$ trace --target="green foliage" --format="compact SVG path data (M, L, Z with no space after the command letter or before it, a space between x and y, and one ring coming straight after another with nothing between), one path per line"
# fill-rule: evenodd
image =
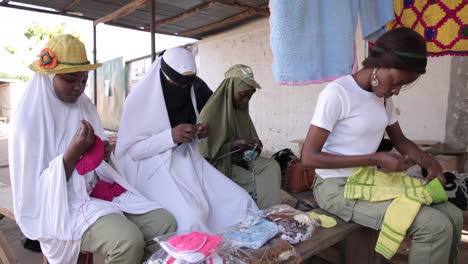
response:
M30 77L25 75L13 75L6 73L0 72L0 79L17 79L21 80L25 82L28 82L30 79Z
M11 54L15 54L17 51L17 50L10 46L5 46L4 49Z
M52 28L46 28L40 25L36 22L33 22L33 23L30 28L28 28L24 35L27 39L38 41L48 40L49 39L61 34L63 34L64 30L65 23L62 23Z
M37 56L41 49L45 45L48 40L62 34L71 34L79 39L81 38L76 32L70 33L72 30L67 27L66 23L61 23L54 26L44 26L34 21L23 34L24 36L23 43L8 43L4 46L3 42L0 47L6 50L9 54L2 53L8 56L9 61L15 61L14 64L29 64L32 60L37 59ZM14 75L18 72L11 72L11 74L4 73L0 73L0 78L17 79L28 81L30 77L18 75ZM10 73L9 69L5 68L5 71Z
M62 23L51 28L47 28L38 24L37 22L33 22L32 24L27 30L24 34L24 35L28 40L32 40L33 41L35 45L41 42L46 41L59 35L66 33L66 23ZM79 39L80 39L80 36L75 32L71 33L71 34Z

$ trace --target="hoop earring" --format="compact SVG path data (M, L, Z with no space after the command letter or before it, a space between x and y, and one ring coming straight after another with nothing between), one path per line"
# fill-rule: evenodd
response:
M371 79L371 84L374 88L375 87L379 85L379 81L376 76L377 68L374 68L372 72Z

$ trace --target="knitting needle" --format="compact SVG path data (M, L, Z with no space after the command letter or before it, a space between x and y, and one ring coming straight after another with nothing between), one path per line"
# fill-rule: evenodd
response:
M210 161L210 163L211 163L222 158L237 152L243 149L239 148L239 149L229 152L218 157Z

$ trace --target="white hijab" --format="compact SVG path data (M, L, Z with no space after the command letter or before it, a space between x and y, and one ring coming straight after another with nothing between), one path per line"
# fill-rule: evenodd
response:
M196 73L196 67L193 55L186 49L180 47L177 47L166 50L163 56L158 57L144 77L136 85L131 91L126 100L125 107L121 119L117 143L115 151L115 157L119 160L124 159L130 147L142 140L144 140L171 127L165 101L160 79L161 59L163 58L166 63L176 71L182 74L187 73ZM121 168L129 183L135 186L137 174L137 163L132 160L126 161L122 160L117 166ZM170 162L170 157L172 154L172 149L161 154L161 158L166 162ZM192 100L195 110L194 92L191 87ZM199 115L196 110L197 120L199 119ZM148 87L153 87L153 89L148 89ZM170 163L166 166L170 167ZM159 169L155 166L155 170Z
M199 139L178 145L173 142L171 126L160 79L161 58L158 58L145 76L130 93L125 104L119 131L115 155L118 161L119 172L128 179L130 183L150 199L159 203L175 217L179 231L196 230L206 232L215 232L239 223L243 220L247 211L257 209L256 205L247 192L208 163L201 155L198 148ZM162 57L167 64L177 72L182 74L196 71L194 59L190 52L181 48L174 48L166 51ZM191 91L192 105L199 123L199 119L194 92L192 86Z
M107 162L103 162L97 169L82 176L75 170L67 183L63 162L63 155L80 125L80 120L86 120L93 126L95 134L102 139L107 140L95 107L84 93L74 104L62 102L55 93L52 80L53 75L35 73L18 107L11 124L9 143L9 152L10 174L13 196L15 218L22 231L29 239L39 239L43 251L50 263L75 263L79 252L81 238L86 229L100 217L110 213L119 213L123 211L131 213L144 213L160 207L147 200L134 190ZM129 191L118 197L112 202L90 198L89 194L97 179L97 174L101 178L111 182L117 182Z
M68 239L72 237L66 231L70 215L68 199L63 196L63 190L67 189L67 182L65 177L48 178L49 163L65 152L72 138L80 126L79 120L84 119L90 122L98 136L105 140L105 135L99 133L103 130L94 107L86 96L81 96L75 104L64 103L57 97L53 89L52 76L36 73L31 80L28 88L19 104L11 125L10 142L9 147L10 175L14 200L14 210L16 219L24 234L31 239L46 238L55 238ZM59 216L63 219L43 219L48 216ZM50 224L41 224L41 218Z

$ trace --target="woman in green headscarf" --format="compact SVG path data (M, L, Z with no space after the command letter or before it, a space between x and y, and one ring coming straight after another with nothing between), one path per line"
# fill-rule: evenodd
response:
M210 136L200 142L200 152L206 158L221 172L245 189L255 200L260 209L271 207L280 203L280 168L275 160L261 157L257 157L263 146L258 136L249 114L249 101L251 97L260 86L254 79L252 70L249 66L238 64L231 67L225 74L225 78L206 104L201 113L201 120L209 124L210 130Z

